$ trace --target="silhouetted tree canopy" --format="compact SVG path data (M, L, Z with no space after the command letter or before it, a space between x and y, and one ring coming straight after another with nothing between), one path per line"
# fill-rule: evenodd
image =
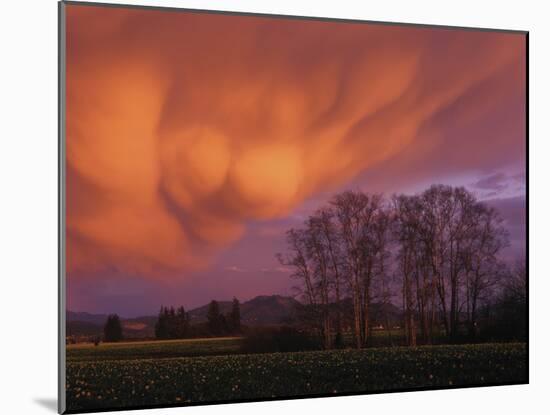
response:
M212 300L209 305L207 315L208 326L209 330L212 335L219 335L225 332L226 321L223 315L221 314L218 302L214 300Z
M234 298L232 302L232 306L231 311L228 317L228 327L230 331L234 334L240 333L241 329L240 305L239 299Z
M116 342L122 340L123 336L122 331L122 326L118 314L112 314L108 316L106 323L104 327L104 341L109 342Z
M160 339L175 339L188 337L189 332L189 321L188 316L183 306L180 306L176 311L173 306L169 308L162 306L159 313L157 321L155 325L155 336Z

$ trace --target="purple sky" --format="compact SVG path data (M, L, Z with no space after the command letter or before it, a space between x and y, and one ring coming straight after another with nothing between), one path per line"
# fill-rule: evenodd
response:
M274 254L285 250L284 231L293 226L299 226L304 218L320 204L318 198L305 203L287 218L277 220L250 222L242 238L218 254L207 270L194 272L189 278L181 282L160 282L115 273L99 280L93 275L69 285L71 295L81 299L83 306L77 310L101 313L115 312L128 317L157 313L160 304L182 304L189 308L203 305L212 299L227 300L237 295L243 302L257 295L268 295L272 294L293 295L292 284L288 271L278 263ZM499 210L509 232L510 246L504 250L503 257L510 261L525 255L526 238L525 189L525 177L523 173L508 174L496 172L478 176L474 181L451 176L437 182L465 186L482 198L491 206ZM368 184L358 181L350 187L368 189ZM410 186L416 191L416 185L413 181Z

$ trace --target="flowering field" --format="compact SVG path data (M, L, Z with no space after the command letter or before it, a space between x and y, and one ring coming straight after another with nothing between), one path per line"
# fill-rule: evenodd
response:
M69 361L67 365L67 405L70 412L92 408L109 408L163 405L234 400L254 400L270 398L411 389L507 383L525 383L527 379L526 344L517 343L446 346L429 346L414 348L394 348L243 355L237 355L151 359Z

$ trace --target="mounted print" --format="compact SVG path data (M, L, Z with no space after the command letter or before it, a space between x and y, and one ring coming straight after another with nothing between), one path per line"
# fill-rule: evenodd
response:
M59 411L69 413L528 383L527 172L527 32L88 3L60 2L60 348Z

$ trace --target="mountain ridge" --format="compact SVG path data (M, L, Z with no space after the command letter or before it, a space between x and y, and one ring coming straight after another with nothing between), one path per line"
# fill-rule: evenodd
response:
M303 304L294 298L278 295L260 295L240 304L241 323L246 326L271 326L292 323ZM85 312L74 312L67 309L67 335L100 335L108 316L107 314L96 314ZM145 316L129 318L120 317L123 328L124 336L129 338L142 337L154 337L155 333L154 328L158 316ZM372 304L373 309L371 311L374 319L379 321L389 315L389 321L394 322L400 320L401 310L392 304ZM187 311L191 324L201 324L206 323L209 303ZM232 301L217 301L221 314L227 314L231 311ZM351 299L343 299L340 304L342 309L351 307Z
M241 320L242 324L251 326L260 325L274 325L286 323L300 303L292 297L286 297L279 295L260 295L240 304ZM66 310L67 335L87 335L100 334L109 314L82 312L78 312ZM125 337L154 337L154 327L157 320L157 315L144 316L128 318L120 317ZM207 322L208 304L187 311L191 324L198 324ZM216 300L223 315L230 312L232 305L232 301L220 301Z

